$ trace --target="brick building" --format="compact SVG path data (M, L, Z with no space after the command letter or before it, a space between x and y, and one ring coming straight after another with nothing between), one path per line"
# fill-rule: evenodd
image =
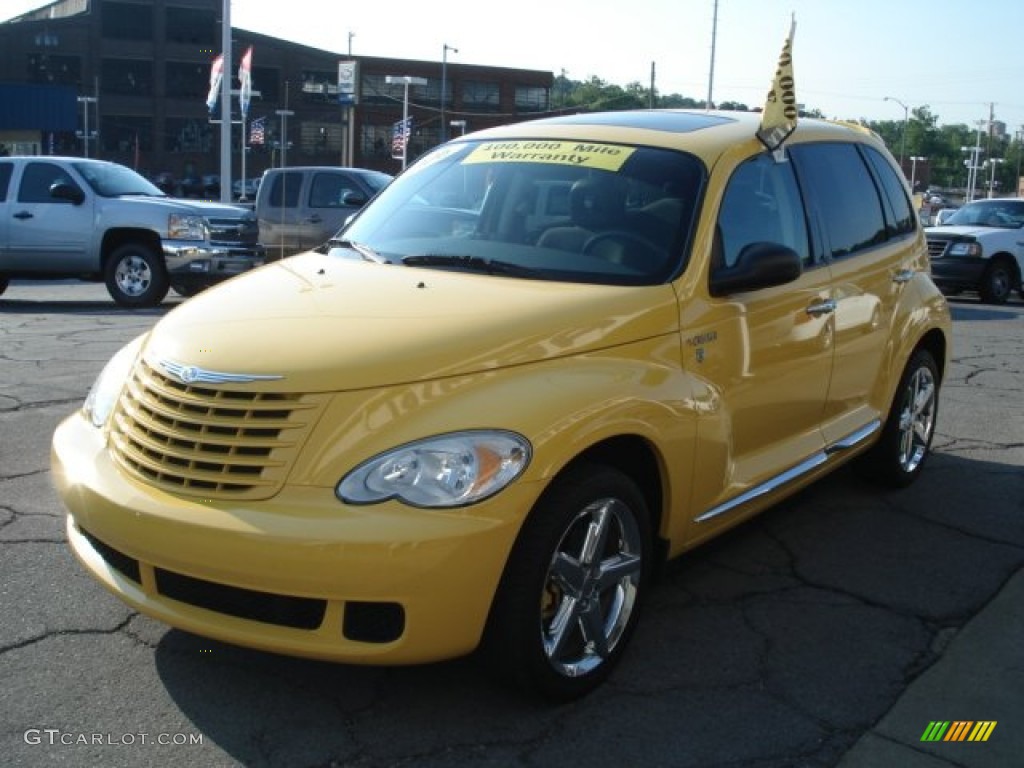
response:
M9 151L94 156L126 164L146 174L169 172L178 176L220 172L220 125L212 121L206 105L212 61L220 49L222 0L58 0L0 25L0 89L6 87L7 110L0 110L0 141ZM553 77L551 72L425 61L344 55L234 28L232 32L232 61L225 69L237 89L238 62L245 49L253 45L252 85L257 94L250 106L246 145L252 137L251 122L261 120L263 142L247 146L247 177L281 164L280 149L286 139L286 164L351 164L395 173L402 164L391 157L392 126L403 117L404 85L387 83L388 76L424 78L427 84L409 86L409 113L413 119L409 150L409 160L442 141L442 118L448 135L534 117L548 110ZM339 63L356 61L356 106L344 107L339 103ZM243 131L237 124L232 131L232 176L239 178ZM44 113L65 115L63 122L33 118L42 102L53 106ZM69 107L77 116L74 131L66 122ZM231 99L235 121L239 119L237 98Z

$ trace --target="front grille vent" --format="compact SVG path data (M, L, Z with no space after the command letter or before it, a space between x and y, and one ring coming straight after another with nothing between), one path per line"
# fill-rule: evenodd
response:
M126 386L112 419L111 452L120 464L141 479L173 492L205 497L260 499L272 496L280 488L301 443L308 434L322 407L322 397L274 392L229 390L184 384L140 362Z
M930 258L933 259L942 258L949 243L945 240L937 240L929 239L927 242L928 253Z

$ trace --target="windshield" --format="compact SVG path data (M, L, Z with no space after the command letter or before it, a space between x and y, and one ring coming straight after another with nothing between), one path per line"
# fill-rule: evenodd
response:
M136 172L126 167L115 163L93 162L83 162L74 163L75 169L98 195L106 197L113 197L128 195L166 196L160 189Z
M390 263L419 268L477 271L499 276L645 286L665 282L680 270L705 174L702 163L688 154L644 147L565 141L514 140L510 141L461 141L442 146L416 163L394 181L337 236L338 253L355 245Z
M944 220L945 225L953 226L960 225L1019 229L1024 223L1024 200L987 200L968 203Z

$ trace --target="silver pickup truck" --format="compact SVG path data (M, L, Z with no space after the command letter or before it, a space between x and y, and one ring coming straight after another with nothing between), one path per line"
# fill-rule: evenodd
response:
M112 299L124 307L147 307L159 304L171 288L185 296L264 263L264 249L258 242L258 224L252 211L239 206L170 198L142 176L125 166L103 161L69 157L40 156L0 158L0 294L12 278L55 279L74 278L105 282Z

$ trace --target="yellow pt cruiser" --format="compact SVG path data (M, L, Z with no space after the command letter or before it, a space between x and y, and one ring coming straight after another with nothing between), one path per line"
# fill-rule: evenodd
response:
M900 171L877 136L855 126L805 120L770 151L758 133L757 114L641 110L550 118L467 135L425 154L322 247L241 276L184 303L113 357L81 408L57 429L52 456L72 549L86 569L123 601L167 624L232 643L288 654L366 664L415 664L483 650L493 666L529 688L562 700L587 693L604 680L623 654L658 565L735 525L851 459L889 486L904 486L921 473L934 432L939 386L950 355L950 311L930 278L925 240Z

